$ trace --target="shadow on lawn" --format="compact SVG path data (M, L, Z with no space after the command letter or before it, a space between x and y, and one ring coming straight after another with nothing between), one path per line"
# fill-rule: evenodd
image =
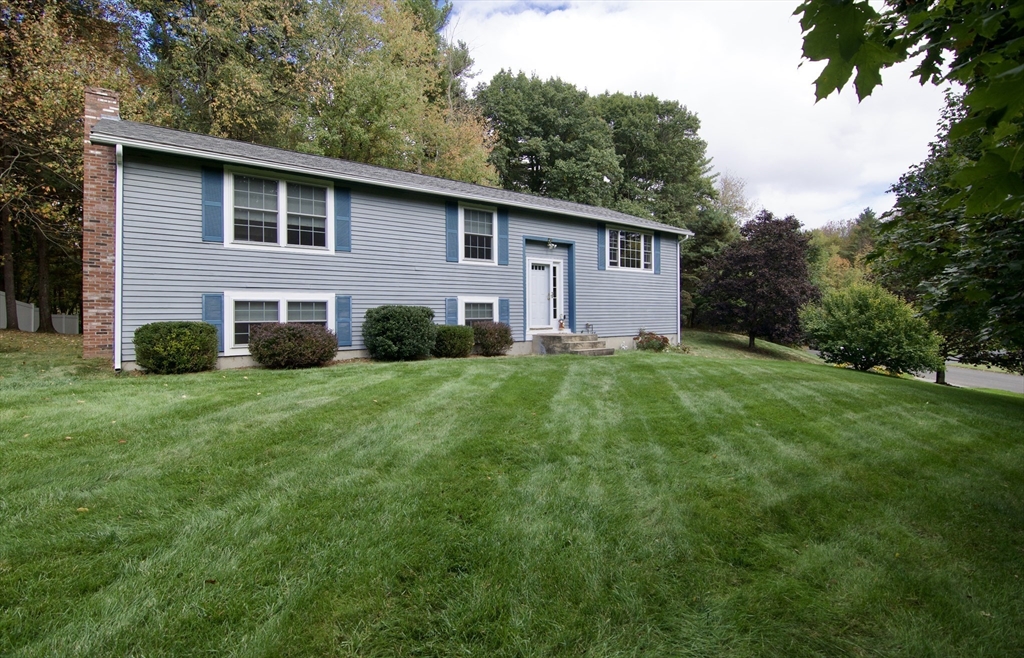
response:
M682 333L682 342L694 356L713 358L747 358L788 361L819 364L823 363L820 358L804 349L783 346L761 339L757 340L753 349L748 348L748 338L743 335L720 332L687 330Z

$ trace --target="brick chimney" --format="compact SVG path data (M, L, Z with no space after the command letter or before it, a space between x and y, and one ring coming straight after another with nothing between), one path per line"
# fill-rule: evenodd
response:
M115 92L95 87L85 87L84 133L83 242L83 290L82 305L83 357L88 358L104 357L113 360L114 355L115 229L116 199L116 150L114 146L91 144L90 139L91 130L101 118L119 119L119 96Z

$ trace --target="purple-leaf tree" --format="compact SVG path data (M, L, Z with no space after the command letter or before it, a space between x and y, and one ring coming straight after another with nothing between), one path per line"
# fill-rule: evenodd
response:
M733 243L710 262L701 293L709 302L704 318L709 323L743 332L749 337L749 347L753 348L757 336L776 342L793 342L800 337L799 308L818 297L818 291L809 278L807 260L809 238L800 231L800 222L794 217L776 218L770 211L763 210L740 229L741 239Z

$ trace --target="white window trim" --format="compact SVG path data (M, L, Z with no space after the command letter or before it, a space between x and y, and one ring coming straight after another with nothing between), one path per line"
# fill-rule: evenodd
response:
M558 275L558 308L567 316L565 312L565 272L562 259L551 259L527 258L527 272L529 272L533 263L547 265L551 268L557 267ZM551 323L549 328L530 328L529 307L532 291L531 277L527 274L526 287L526 300L524 306L525 311L526 335L527 340L531 339L534 334L547 334L558 331L558 317L550 317ZM549 268L549 288L553 271ZM567 327L563 333L571 333ZM548 307L550 314L551 304L549 303Z
M653 274L655 270L654 265L654 234L634 227L613 227L606 228L605 237L605 252L604 257L606 266L606 270L622 272L628 272L649 274ZM623 231L633 233L637 233L651 238L652 256L651 268L640 268L624 267L618 264L614 265L611 264L608 251L611 243L610 231ZM619 260L621 263L621 253ZM641 259L643 255L641 251Z
M458 325L465 325L465 305L468 303L492 303L492 322L499 322L499 298L496 296L492 297L488 296L458 296Z
M278 311L279 323L287 323L287 301L314 301L327 303L327 326L332 332L336 332L335 293L317 293L290 291L264 291L239 290L224 292L224 327L225 349L222 355L229 356L246 356L250 354L247 345L239 346L234 345L235 301L276 301L278 305Z
M241 167L224 167L224 188L223 205L225 246L233 248L250 250L301 253L333 253L335 249L335 230L334 185L332 181ZM234 204L233 183L235 174L278 181L278 243L259 243L234 240ZM287 244L287 194L286 185L290 182L327 188L326 247L291 245Z
M497 265L498 245L498 226L497 207L474 204L467 204L459 203L459 262L483 265ZM492 258L489 260L477 259L470 259L465 257L465 215L464 210L469 209L490 212L492 215Z

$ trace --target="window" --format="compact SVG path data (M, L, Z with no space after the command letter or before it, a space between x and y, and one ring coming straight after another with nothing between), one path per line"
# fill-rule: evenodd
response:
M333 195L330 186L290 180L261 177L242 173L229 173L226 178L231 190L232 205L225 214L226 220L232 223L230 230L234 245L332 249L333 245L333 222L327 220L333 211Z
M269 243L278 243L277 227L278 223L277 214L278 206L277 181L245 176L236 176L234 180L234 239L243 241Z
M495 233L496 223L494 210L482 208L460 207L462 256L462 261L475 261L491 263L495 262Z
M458 324L468 326L484 321L499 322L499 301L498 297L482 296L459 296L458 301Z
M310 324L318 324L325 327L327 326L327 302L306 301L292 302L288 302L287 321L292 322Z
M289 245L294 245L326 247L327 204L326 199L327 188L291 183L288 187L287 214L287 241Z
M225 354L229 356L247 355L253 325L264 323L276 323L280 322L314 324L336 331L335 304L336 295L332 292L266 291L243 290L239 291L224 291L225 325L229 329Z
M612 229L608 231L608 267L613 268L646 270L653 270L653 235L651 234Z
M234 305L234 345L248 345L251 327L256 324L278 321L278 301L236 301Z
M483 321L493 321L494 315L494 303L468 302L464 307L465 325L470 326Z

